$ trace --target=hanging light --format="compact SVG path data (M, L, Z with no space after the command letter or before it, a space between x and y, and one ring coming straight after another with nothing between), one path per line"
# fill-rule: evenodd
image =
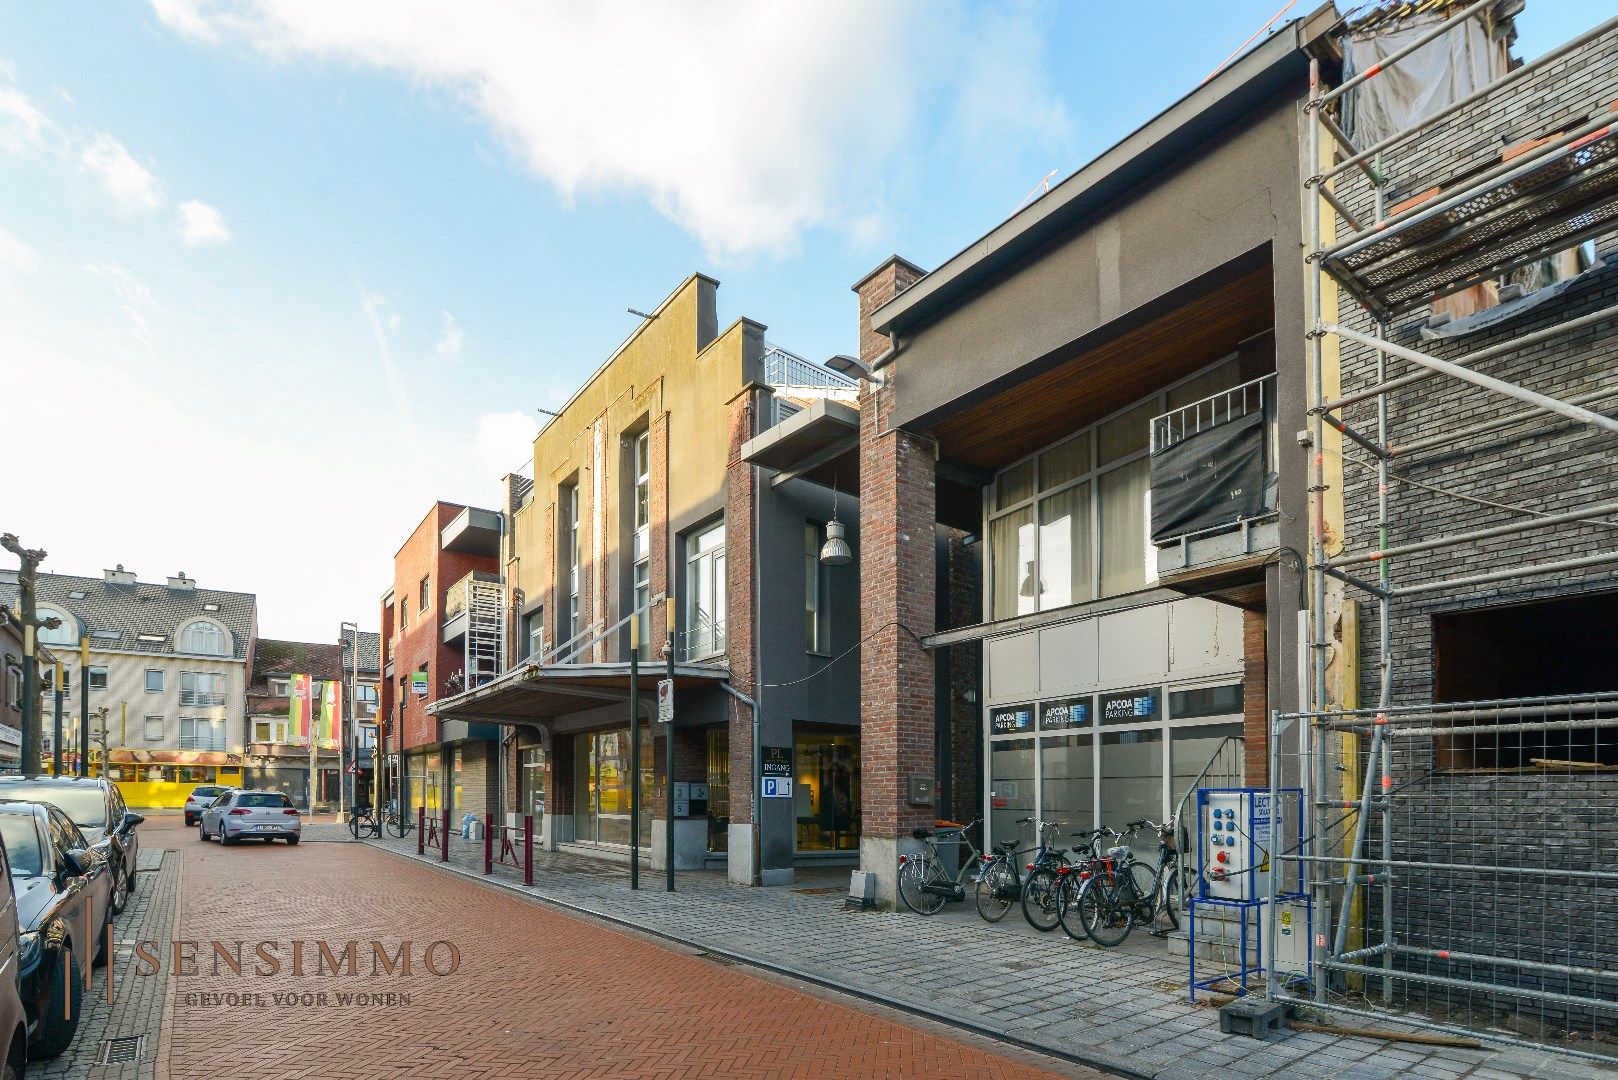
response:
M838 491L834 473L832 516L826 527L826 539L819 553L820 563L831 566L845 565L851 562L853 557L851 549L845 538L845 526L837 520L836 513Z

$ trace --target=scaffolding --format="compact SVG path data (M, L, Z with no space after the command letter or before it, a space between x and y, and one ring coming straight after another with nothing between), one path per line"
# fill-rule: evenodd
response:
M504 635L504 611L503 586L499 580L484 580L475 572L466 582L467 593L465 598L467 622L464 644L465 689L470 690L488 682L501 673Z
M1402 601L1618 564L1618 550L1595 550L1537 562L1517 551L1511 565L1423 577L1424 553L1449 552L1458 563L1480 543L1592 520L1618 510L1618 502L1586 499L1550 511L1492 502L1500 522L1394 543L1392 505L1403 486L1392 465L1428 450L1464 451L1450 466L1480 480L1486 436L1548 416L1612 437L1618 422L1589 407L1618 397L1618 386L1562 397L1482 372L1479 367L1618 318L1614 304L1460 356L1442 357L1397 341L1424 306L1618 228L1618 95L1561 75L1557 108L1583 93L1590 98L1553 129L1519 141L1491 162L1459 170L1425 192L1398 171L1416 161L1445 161L1445 150L1420 153L1479 117L1520 116L1531 125L1542 102L1527 94L1586 50L1611 45L1618 17L1507 73L1373 145L1358 147L1342 121L1345 97L1469 20L1491 21L1498 0L1478 0L1455 12L1365 70L1329 88L1313 59L1302 143L1311 473L1307 690L1298 712L1271 716L1271 789L1301 781L1306 794L1303 848L1276 857L1304 865L1317 929L1306 988L1271 980L1269 997L1344 1012L1390 1016L1417 1027L1455 1029L1610 1059L1618 1050L1570 1047L1547 1035L1546 1015L1572 1018L1564 1028L1597 1040L1618 1025L1618 968L1576 961L1570 952L1536 958L1478 928L1468 948L1426 946L1414 921L1412 884L1428 874L1525 897L1562 887L1579 907L1590 895L1618 897L1618 879L1591 850L1556 863L1507 865L1505 852L1481 844L1478 859L1421 858L1407 831L1421 828L1410 807L1456 813L1439 790L1445 776L1486 770L1443 768L1447 753L1484 729L1542 740L1562 731L1618 739L1618 699L1605 696L1436 705L1395 702L1394 611ZM1333 530L1334 493L1348 500L1331 455L1373 474L1375 542L1355 549ZM1356 598L1375 611L1367 708L1358 708L1357 634L1335 640ZM1473 416L1460 424L1423 409L1427 391L1400 392L1435 378L1465 384ZM1569 761L1539 759L1535 780L1566 764L1568 790L1600 776ZM1334 385L1350 355L1363 365L1368 383L1348 392ZM1464 1006L1423 1004L1444 995L1465 995ZM1581 500L1578 477L1566 478L1570 504ZM1339 296L1364 312L1338 316ZM1268 931L1273 948L1278 906L1272 902ZM1521 1018L1537 1007L1537 1029Z

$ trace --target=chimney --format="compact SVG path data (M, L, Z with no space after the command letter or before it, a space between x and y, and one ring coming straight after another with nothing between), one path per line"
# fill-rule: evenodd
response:
M106 582L122 585L132 585L136 583L136 576L134 572L126 571L123 564L117 564L116 568L111 570L104 570L104 578Z
M195 591L195 580L187 577L182 569L174 576L167 577L167 585L170 590L185 591Z

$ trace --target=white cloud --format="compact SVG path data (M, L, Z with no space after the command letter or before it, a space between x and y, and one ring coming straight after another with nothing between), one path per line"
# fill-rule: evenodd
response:
M150 334L152 317L158 313L158 306L152 293L144 282L116 261L86 264L85 271L111 286L120 309L130 321L132 334L141 343L148 346L153 344Z
M7 84L0 84L0 149L15 152L42 146L49 123L45 117L22 92Z
M180 204L178 208L181 220L181 235L186 244L194 246L207 243L228 241L232 236L219 209L199 201L191 200Z
M34 249L0 226L0 273L7 270L22 271L30 271L37 265L38 257Z
M957 74L956 120L966 145L984 160L1007 156L1017 148L1036 148L1056 153L1068 146L1074 127L1064 103L1045 86L1039 74L1047 69L1046 56L1053 11L1049 0L1024 0L977 13L965 24L960 52L963 62Z
M521 470L532 463L534 439L539 428L535 418L520 411L486 414L479 417L473 444L473 458L482 473L493 479Z
M449 360L461 354L465 342L464 333L451 313L445 310L442 314L442 333L436 347L436 351L440 359Z
M134 158L120 141L111 135L103 133L96 136L82 152L80 162L99 177L110 194L123 206L130 209L154 209L160 205L157 180L147 168Z
M699 239L714 256L791 251L808 229L829 228L845 233L884 211L885 176L907 152L915 101L926 87L954 96L956 73L986 45L968 35L941 32L954 16L936 3L867 4L852 0L783 4L734 0L702 4L633 0L608 5L520 4L502 0L468 0L449 6L430 0L355 0L339 4L292 0L151 0L158 17L176 32L202 43L242 43L275 60L319 59L395 72L420 85L448 92L476 112L519 162L571 200L618 192L640 197ZM994 95L977 91L969 115L975 127L994 130ZM1010 53L985 61L984 72L1017 73L1028 58ZM1027 44L1025 33L988 34L987 46L1004 51ZM1023 131L1009 111L1031 100L1021 85L1003 116L1012 131ZM1019 73L1020 82L1038 88L1033 74Z

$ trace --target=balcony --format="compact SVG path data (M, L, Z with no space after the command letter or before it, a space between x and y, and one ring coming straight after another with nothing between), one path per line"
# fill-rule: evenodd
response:
M1195 582L1199 592L1203 583L1255 571L1280 544L1276 504L1278 459L1274 381L1272 373L1153 418L1151 425L1151 540L1156 549L1158 577L1163 584L1177 588Z
M475 594L492 587L497 593L501 585L501 577L497 574L473 570L447 588L440 618L443 643L447 644L460 639L467 631L470 609L474 604ZM501 602L497 598L495 606L497 612Z
M226 695L222 693L181 689L179 696L179 702L181 706L194 707L223 707L226 703Z
M222 735L180 735L178 747L182 750L225 751L230 749L228 740Z

